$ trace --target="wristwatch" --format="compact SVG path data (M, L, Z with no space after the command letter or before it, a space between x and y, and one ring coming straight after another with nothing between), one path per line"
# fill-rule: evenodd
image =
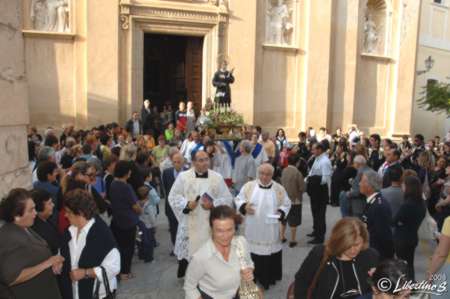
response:
M88 279L89 279L88 270L89 269L85 269L85 277L83 278Z

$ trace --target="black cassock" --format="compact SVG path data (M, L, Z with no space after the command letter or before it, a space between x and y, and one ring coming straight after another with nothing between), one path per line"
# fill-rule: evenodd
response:
M219 103L220 104L230 104L231 102L231 91L230 86L234 81L234 77L232 73L226 70L227 71L218 70L215 74L212 82L214 87L216 87L215 101Z

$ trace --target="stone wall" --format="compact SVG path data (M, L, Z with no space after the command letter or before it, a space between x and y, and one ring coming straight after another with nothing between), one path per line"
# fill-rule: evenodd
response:
M0 106L0 197L3 197L11 188L18 187L30 187L31 183L31 176L28 162L26 128L29 120L28 109L28 103L27 84L25 74L24 47L23 39L21 30L22 24L22 18L21 1L0 0Z

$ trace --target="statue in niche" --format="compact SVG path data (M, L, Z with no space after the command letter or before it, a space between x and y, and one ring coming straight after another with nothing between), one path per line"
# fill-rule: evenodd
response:
M70 28L69 23L69 17L70 11L69 4L69 0L33 0L31 7L31 18L34 30L57 32L69 32Z
M31 15L30 15L33 27L33 29L43 31L48 31L48 12L47 1L43 0L33 0L31 7Z
M372 53L375 52L377 45L378 39L377 26L375 22L374 22L371 14L366 14L366 19L364 25L364 51L368 53Z
M273 44L283 45L289 44L289 38L292 33L293 25L291 19L292 10L288 6L283 0L277 0L276 4L273 4L273 0L271 7L267 11L267 20L268 24L267 29L266 39L268 43Z

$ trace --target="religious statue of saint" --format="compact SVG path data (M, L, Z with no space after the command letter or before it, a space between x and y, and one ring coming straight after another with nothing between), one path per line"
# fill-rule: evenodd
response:
M220 69L216 71L212 83L215 88L216 86L215 102L221 105L230 106L231 102L231 91L230 84L234 83L235 79L233 75L234 68L230 71L227 70L228 62L224 59L221 64Z
M292 32L293 26L292 22L290 21L291 13L292 12L284 2L284 0L277 0L277 5L273 4L267 11L268 22L267 31L267 42L274 44L289 44L288 34Z
M33 0L31 7L31 19L33 24L33 28L37 30L55 32L69 32L69 15L70 11L69 4L69 0Z
M48 14L47 1L45 0L33 0L33 1L31 5L31 15L30 15L33 27L33 29L43 31L48 31Z
M374 52L376 49L377 44L378 40L378 36L377 31L376 24L373 20L371 14L368 14L365 21L364 26L364 48L365 52L370 53Z

